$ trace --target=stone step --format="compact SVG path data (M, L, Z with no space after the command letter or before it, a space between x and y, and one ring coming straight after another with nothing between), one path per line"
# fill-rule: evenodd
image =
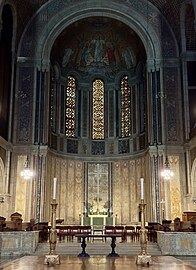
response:
M63 255L70 255L77 256L82 251L81 244L82 243L74 242L57 242L56 250L56 254ZM110 242L94 241L96 242L87 242L86 251L88 254L93 255L108 255L111 251L111 249ZM119 255L124 256L133 255L137 255L141 252L140 243L138 242L130 242L128 243L116 243L116 247L115 250ZM37 248L34 254L32 255L44 255L49 254L50 248L50 247L49 243L39 243ZM148 242L147 248L147 252L151 255L155 256L159 256L161 255L161 251L157 244L157 243Z

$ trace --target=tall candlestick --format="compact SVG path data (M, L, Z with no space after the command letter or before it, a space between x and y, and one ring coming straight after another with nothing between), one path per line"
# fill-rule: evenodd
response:
M144 178L141 178L141 200L144 200Z
M53 192L53 199L56 200L56 187L57 179L58 178L54 177L54 181Z

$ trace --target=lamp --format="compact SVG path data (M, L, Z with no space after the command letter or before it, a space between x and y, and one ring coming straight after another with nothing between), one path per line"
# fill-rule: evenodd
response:
M33 177L33 173L30 169L30 164L28 159L28 155L27 158L24 164L24 168L21 172L20 174L23 178L27 180L32 178Z
M171 171L170 167L169 162L167 154L166 156L164 166L164 170L161 172L161 176L166 180L168 180L175 174Z

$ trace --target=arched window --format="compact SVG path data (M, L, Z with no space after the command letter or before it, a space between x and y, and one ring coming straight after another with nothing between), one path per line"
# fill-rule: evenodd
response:
M104 139L105 134L104 131L104 83L102 80L98 79L96 79L93 83L92 105L92 138L95 139Z
M51 78L51 87L50 104L50 127L52 132L56 132L57 127L56 122L57 124L57 114L56 110L57 106L57 84L55 76L55 72L53 70Z
M66 106L65 111L65 123L66 129L65 133L67 137L75 137L76 116L76 79L72 76L68 76L68 80L66 90L66 98L65 102Z
M129 137L131 134L131 120L130 99L130 88L128 84L128 76L124 76L121 80L120 90L121 92L121 137Z

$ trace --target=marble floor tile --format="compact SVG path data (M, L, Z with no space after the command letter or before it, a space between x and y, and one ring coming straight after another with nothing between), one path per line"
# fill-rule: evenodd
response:
M171 256L152 256L152 263L149 267L146 265L142 266L136 264L136 256L124 256L116 258L108 258L104 256L95 256L88 258L80 258L73 256L60 256L60 264L53 266L44 265L44 261L45 257L43 256L26 256L21 258L13 260L4 264L0 266L0 270L143 270L147 269L152 270L191 270L196 269L196 266L194 265Z

